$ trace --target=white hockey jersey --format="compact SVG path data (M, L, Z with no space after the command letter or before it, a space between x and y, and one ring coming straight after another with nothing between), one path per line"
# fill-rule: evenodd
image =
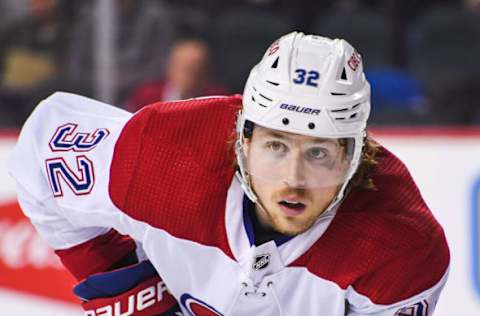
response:
M432 315L436 302L445 283L449 264L449 252L443 231L428 209L404 165L383 147L373 174L376 190L351 190L338 209L322 216L310 230L287 240L273 240L255 247L251 220L243 207L244 193L233 175L234 154L229 141L232 137L236 115L241 105L241 97L220 97L154 104L133 115L102 103L72 94L57 93L40 103L24 126L10 163L10 171L18 184L18 197L22 208L44 238L54 249L67 249L105 233L112 228L141 242L144 250L186 315L258 315L267 316L290 315Z

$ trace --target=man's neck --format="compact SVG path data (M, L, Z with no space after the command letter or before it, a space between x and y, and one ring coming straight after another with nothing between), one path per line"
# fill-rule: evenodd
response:
M283 236L281 233L277 232L268 224L267 215L261 206L252 202L248 200L247 205L247 211L252 222L254 237L254 242L256 246L260 245L266 242L273 240L278 237Z

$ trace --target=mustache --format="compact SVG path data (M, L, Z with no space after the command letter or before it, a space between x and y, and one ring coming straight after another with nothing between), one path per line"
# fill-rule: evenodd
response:
M296 188L286 187L277 192L273 193L272 197L274 200L278 200L287 195L295 195L300 197L301 198L311 201L311 194L308 190L300 188Z

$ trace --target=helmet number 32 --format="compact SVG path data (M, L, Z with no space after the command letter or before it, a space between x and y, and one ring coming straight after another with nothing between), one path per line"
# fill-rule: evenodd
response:
M299 68L295 70L296 76L292 81L296 84L305 84L309 86L316 87L318 86L318 82L317 82L320 76L319 72L312 70L307 71L307 70Z

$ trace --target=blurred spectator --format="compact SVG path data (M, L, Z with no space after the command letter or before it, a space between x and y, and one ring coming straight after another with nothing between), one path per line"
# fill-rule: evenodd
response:
M128 99L125 105L128 110L135 111L144 106L155 102L162 101L175 100L210 95L216 95L225 94L224 90L212 84L209 78L209 50L207 46L203 41L196 39L184 39L174 43L167 60L165 78L146 82L139 86Z
M175 34L175 24L168 8L163 2L144 0L116 0L115 44L114 57L116 77L111 79L115 85L116 94L114 104L130 93L132 89L142 81L156 77L164 71L164 64L167 53ZM95 72L94 55L96 51L94 46L95 18L95 1L84 7L76 22L68 54L66 73L72 91L93 97L93 90Z
M21 123L38 100L47 95L54 89L59 89L57 80L60 70L61 61L64 55L64 48L69 30L68 18L63 14L58 0L27 0L28 15L14 22L0 34L0 62L1 83L0 90L0 125L16 125Z
M464 7L473 12L474 11L476 11L478 13L480 13L480 0L464 0Z

